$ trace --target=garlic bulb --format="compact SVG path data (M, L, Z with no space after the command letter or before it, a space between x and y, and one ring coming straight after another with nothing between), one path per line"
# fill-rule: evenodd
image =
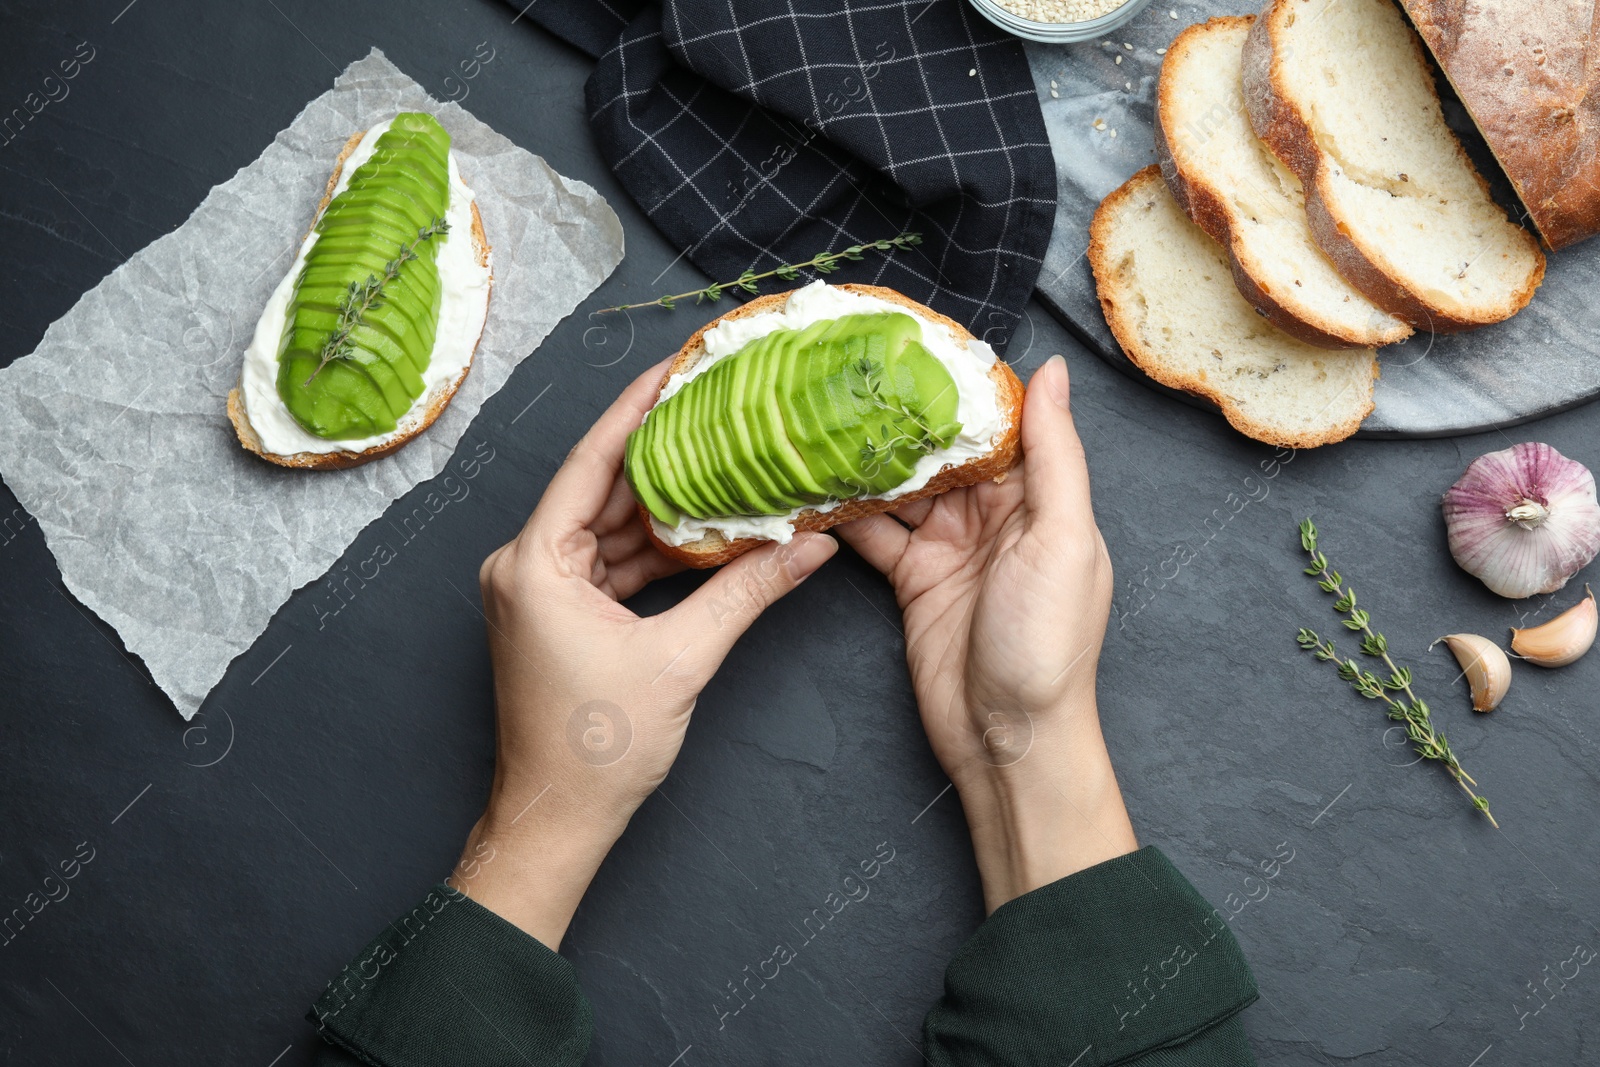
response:
M1570 664L1587 652L1594 642L1600 618L1592 589L1587 596L1576 605L1550 621L1539 626L1525 629L1512 629L1512 650L1525 659L1542 667L1558 667Z
M1600 512L1594 477L1588 469L1545 444L1528 442L1479 457L1442 497L1450 551L1459 565L1501 596L1516 598L1556 591L1600 552Z
M1438 640L1445 643L1455 657L1469 683L1473 698L1473 710L1486 713L1495 709L1507 693L1511 680L1511 665L1505 653L1497 644L1479 635L1462 633L1447 635Z

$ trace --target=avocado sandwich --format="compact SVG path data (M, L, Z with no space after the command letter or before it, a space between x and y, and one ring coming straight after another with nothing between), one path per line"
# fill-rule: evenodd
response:
M468 373L486 318L492 282L488 245L477 204L459 172L448 132L429 114L407 111L350 138L340 153L313 222L292 265L268 301L245 355L239 385L229 393L227 410L243 448L277 465L307 469L350 468L395 451L428 427L445 408Z
M1023 386L1009 367L958 323L889 289L859 284L829 285L820 281L791 292L758 297L702 327L670 363L654 405L627 441L625 471L647 530L660 551L693 567L716 567L767 541L788 542L796 532L821 530L964 486L1004 478L1018 460Z

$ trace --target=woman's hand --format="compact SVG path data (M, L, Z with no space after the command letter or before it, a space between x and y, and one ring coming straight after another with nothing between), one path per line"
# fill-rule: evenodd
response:
M932 749L961 796L970 826L989 911L1020 894L1137 847L1100 732L1095 696L1096 664L1108 619L1112 588L1111 563L1093 518L1084 452L1071 422L1067 365L1056 355L1035 373L1027 391L1021 429L1024 462L1002 483L977 484L837 528L846 541L891 580L904 615L909 668Z
M450 883L555 949L585 889L637 806L662 782L678 753L698 695L736 640L764 609L817 569L838 547L831 537L809 533L747 553L721 569L678 606L644 619L620 604L649 582L683 568L655 550L642 528L631 491L621 473L626 437L652 406L665 363L641 374L571 452L518 537L491 554L480 570L480 581L495 681L498 759L488 807L474 829Z

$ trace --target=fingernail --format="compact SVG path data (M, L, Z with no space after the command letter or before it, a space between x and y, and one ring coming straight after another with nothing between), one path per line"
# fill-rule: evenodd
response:
M791 543L785 559L785 566L791 580L800 582L813 573L837 551L838 543L834 538L821 534L807 533L798 535Z
M1070 409L1070 393L1069 376L1064 358L1059 353L1050 357L1041 369L1047 373L1045 385L1050 396L1062 409Z

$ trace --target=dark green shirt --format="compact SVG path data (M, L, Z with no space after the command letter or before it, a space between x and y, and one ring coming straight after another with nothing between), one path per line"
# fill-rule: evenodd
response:
M924 1057L935 1067L1238 1067L1255 1064L1237 1015L1258 996L1252 975L1227 924L1156 848L1148 847L1037 889L998 908L959 951L946 971L944 996L924 1021ZM576 1067L587 1055L593 1016L566 959L448 886L439 885L411 912L395 920L332 981L308 1014L327 1043L320 1066L438 1067L460 1064L481 1067Z

